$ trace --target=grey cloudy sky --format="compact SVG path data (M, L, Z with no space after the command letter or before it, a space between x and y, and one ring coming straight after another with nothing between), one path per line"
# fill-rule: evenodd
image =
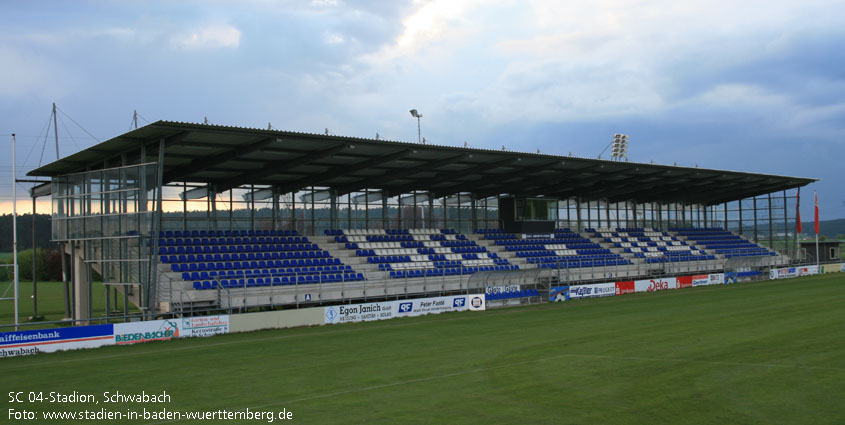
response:
M53 101L61 108L60 149L63 156L96 143L70 120L76 121L101 141L129 130L133 109L151 122L159 119L232 125L315 132L328 128L333 134L415 141L417 128L407 111L413 107L423 112L422 133L430 143L528 151L596 157L616 131L631 134L630 160L822 178L802 193L804 217L811 217L811 190L818 190L824 218L845 217L842 164L845 150L845 1L592 1L588 2L439 0L431 1L253 1L53 2L3 1L0 5L0 130L5 148L0 164L0 209L7 211L11 195L10 133L18 133L18 176L56 157L51 138L43 154L44 130ZM21 209L29 209L29 200L19 194Z

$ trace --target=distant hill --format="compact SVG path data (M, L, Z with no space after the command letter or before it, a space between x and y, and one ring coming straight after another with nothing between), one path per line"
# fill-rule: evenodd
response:
M837 219L833 220L823 220L819 222L820 232L819 234L829 238L834 238L839 237L845 240L845 219ZM802 222L802 235L814 235L814 224L813 220L808 222Z
M18 250L20 251L32 248L32 214L26 214L17 216L18 238ZM45 248L54 245L50 242L52 229L51 231L50 215L44 214L35 214L36 234L36 240L39 248ZM11 252L13 243L12 225L13 217L10 213L0 216L0 252Z

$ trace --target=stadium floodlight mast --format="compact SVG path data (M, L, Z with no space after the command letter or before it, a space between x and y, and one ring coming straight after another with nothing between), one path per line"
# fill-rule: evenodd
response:
M612 148L611 159L620 161L624 159L626 162L628 159L627 153L628 151L628 146L629 136L624 134L616 133L613 138L612 144Z
M424 116L415 109L412 109L408 112L410 112L411 116L417 119L418 123L418 143L422 143L421 133L420 128L420 119Z

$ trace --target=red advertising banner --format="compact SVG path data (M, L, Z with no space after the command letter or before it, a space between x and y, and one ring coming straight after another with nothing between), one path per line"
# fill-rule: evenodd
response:
M677 287L680 288L685 288L692 287L693 285L693 276L681 276L677 277Z
M624 294L633 293L635 292L635 286L634 281L621 281L615 283L616 289L616 295L620 295Z

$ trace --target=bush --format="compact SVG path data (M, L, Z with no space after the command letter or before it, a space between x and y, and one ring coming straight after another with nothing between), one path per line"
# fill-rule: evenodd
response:
M46 262L46 271L48 276L51 281L62 281L61 252L56 249L48 249L48 254Z
M51 249L39 249L35 252L37 256L36 275L39 281L57 280L61 280L61 272L59 251ZM33 253L32 249L18 252L18 257L19 279L22 281L32 281L32 263ZM0 271L0 280L7 281L12 280L12 267L3 267ZM50 273L49 266L52 261L59 261L59 266L57 267L58 275ZM6 262L9 264L13 264L13 259L9 258Z

